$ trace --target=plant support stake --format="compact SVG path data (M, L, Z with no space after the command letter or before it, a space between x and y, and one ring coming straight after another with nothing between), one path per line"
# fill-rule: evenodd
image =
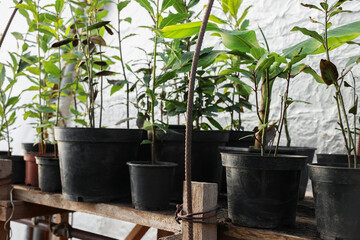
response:
M202 43L206 29L213 3L213 0L209 0L203 20L200 30L194 53L192 65L191 69L191 73L188 92L187 111L186 125L185 146L185 172L186 192L187 214L192 214L192 205L191 182L191 154L192 132L192 119L194 91L194 87L196 78L196 73L199 57ZM193 226L191 222L189 222L188 227L188 237L187 235L188 240L193 240Z

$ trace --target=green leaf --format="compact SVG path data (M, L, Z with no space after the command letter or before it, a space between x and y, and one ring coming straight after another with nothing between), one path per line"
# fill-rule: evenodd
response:
M26 70L35 75L39 76L40 74L40 69L37 67L27 67Z
M346 68L351 65L355 63L360 63L360 56L353 56L355 57L351 57L346 64L345 68Z
M55 3L55 9L57 13L60 13L62 11L64 4L64 0L56 0Z
M82 115L78 110L73 108L73 106L70 106L70 112L76 116L81 116Z
M154 17L155 15L154 16L154 11L150 4L151 3L147 0L134 0L139 3L141 7L142 7L147 11L148 11L151 16Z
M357 114L358 102L358 97L357 97L355 102L353 106L350 108L349 113L355 115Z
M291 31L299 31L303 33L303 34L311 37L315 39L321 43L325 42L324 41L323 37L315 31L309 30L305 28L298 27L294 27Z
M16 32L12 32L11 34L18 40L24 40L23 34Z
M55 112L56 110L54 108L47 106L41 105L43 106L38 106L37 108L40 112L51 113Z
M152 130L152 123L149 121L145 120L143 125L143 129L146 130Z
M243 97L247 99L250 95L252 91L252 88L248 85L240 80L239 78L232 76L226 76L228 79L237 84L236 88L240 95L245 96Z
M103 70L105 71L101 71L95 74L95 76L108 76L116 74L116 72L109 71L107 70Z
M48 20L52 21L53 22L57 22L58 20L58 19L55 15L47 13L44 13L45 18Z
M331 50L332 50L340 46L349 41L353 40L359 36L360 36L360 21L359 21L341 26L328 31L328 44ZM299 53L300 49L302 49L301 54L317 54L324 53L325 50L321 43L313 38L310 38L284 50L283 53L286 58L291 58Z
M130 0L126 0L128 1L122 1L117 4L117 8L120 13L130 2Z
M173 39L190 37L199 33L202 22L192 22L188 23L168 26L154 31L160 36L166 38L173 38ZM207 31L219 31L219 29L216 24L212 23L208 23L207 27Z
M177 14L170 14L166 17L162 19L160 24L159 28L164 28L164 27L177 24L183 21L190 16L189 15L188 13L181 14L179 13Z
M177 74L177 73L176 69L175 71L169 71L159 77L155 84L155 87L157 87L169 80L175 78Z
M36 6L32 4L26 5L28 4L19 4L15 6L17 7L15 8L27 10L31 11L34 15L38 15L37 14Z
M99 22L91 25L87 27L88 32L89 31L100 28L110 23L110 21L101 21L103 22Z
M214 118L210 117L206 117L209 122L216 128L219 130L223 130L222 126L218 123L220 122L217 122Z
M326 2L321 2L320 4L322 8L326 11L327 11L329 6L328 5Z
M125 85L114 85L111 87L110 96L122 89L124 86Z
M302 6L307 7L312 9L316 9L323 12L323 10L316 6L312 4L305 4L301 3Z
M253 6L251 5L245 9L241 17L238 19L235 27L238 27L243 21L246 17L250 8Z
M257 40L256 35L254 31L233 31L233 32L222 30L224 32L220 32L224 46L231 50L236 50L242 52L250 52L251 48L255 47L259 49L260 46Z
M250 49L250 53L255 59L259 60L266 52L267 51L263 48L259 47L254 47Z
M227 3L227 8L228 8L231 15L236 19L237 19L237 14L241 5L243 1L244 0L228 0ZM224 2L223 3L224 5Z
M260 73L264 71L270 67L275 61L275 57L274 56L270 57L267 57L265 54L258 62L255 68L255 72L256 70L259 74Z
M61 72L59 68L53 63L49 61L43 61L43 64L46 72L56 77L60 78L61 76Z
M50 46L53 48L59 47L67 44L73 41L75 39L71 38L68 38L54 43Z
M84 126L86 127L87 125L86 121L81 119L74 119L74 122Z
M225 20L221 19L220 18L213 15L210 15L209 20L210 21L220 24L226 24L229 23Z
M323 84L325 84L325 83L321 77L321 76L318 75L315 70L313 70L310 66L306 66L306 68L302 71L305 73L312 75L316 82Z
M3 64L0 64L0 86L2 86L4 82L6 74L6 72L5 68Z
M161 13L168 8L174 5L177 1L178 0L163 0L161 9Z

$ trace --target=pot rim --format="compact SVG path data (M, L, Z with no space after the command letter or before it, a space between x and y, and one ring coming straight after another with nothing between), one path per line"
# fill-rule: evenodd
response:
M131 161L126 163L129 166L136 167L153 168L157 168L161 167L168 168L177 167L178 165L178 164L171 162L159 162L159 161L154 164L149 163L151 162L141 161Z

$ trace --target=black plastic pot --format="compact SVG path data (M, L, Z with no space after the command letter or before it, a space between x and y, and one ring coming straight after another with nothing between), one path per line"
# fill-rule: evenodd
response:
M274 228L286 225L295 225L297 203L301 170L304 168L306 157L293 155L279 155L276 157L261 157L258 153L232 152L221 152L222 162L226 169L228 208L228 214L233 223L243 226L261 228Z
M218 149L219 146L225 146L228 141L229 135L229 131L202 131L194 130L192 140L192 161L191 165L192 169L192 181L219 183L218 186L221 186L221 182L222 170L220 153ZM175 172L174 191L172 199L176 201L182 201L183 185L185 171L184 161L185 151L185 126L171 126L170 129L173 130L166 133L162 131L157 131L158 140L156 146L156 157L158 161L165 162L173 162L178 165ZM148 133L148 138L151 139L151 130Z
M18 156L12 155L14 156L6 157L12 161L12 183L17 184L24 184L25 180L25 164L24 157L22 156Z
M96 202L104 202L123 199L130 198L130 191L129 172L125 162L137 159L137 155L142 135L142 130L136 129L100 129L78 128L55 128L55 138L58 143L62 188L62 192L66 199L73 201Z
M280 154L297 155L303 156L307 156L306 160L306 164L312 163L313 162L314 154L316 150L316 148L304 147L290 147L280 146L278 150L279 155ZM309 178L308 172L308 168L306 166L301 172L299 190L299 198L300 200L304 199ZM261 149L255 149L251 146L247 148L222 147L219 149L222 151L236 151L251 152L255 152L259 153ZM275 146L272 151L273 154L275 148Z
M36 156L36 164L38 165L39 181L39 188L44 192L61 192L60 168L59 165L59 158L52 156Z
M327 239L359 239L360 233L360 208L359 204L360 194L360 168L348 168L346 164L337 167L321 165L322 164L310 164L308 166L313 189L317 227L318 232L320 232L322 238Z
M148 162L128 162L130 174L131 191L132 201L133 206L137 209L144 210L163 210L169 208L170 197L172 193L172 184L174 177L175 169L177 165L175 163L167 162L159 162L153 165Z

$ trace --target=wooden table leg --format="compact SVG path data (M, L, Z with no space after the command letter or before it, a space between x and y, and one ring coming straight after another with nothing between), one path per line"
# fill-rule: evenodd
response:
M126 240L140 240L146 233L149 229L150 227L140 225L136 225L128 235L125 239Z

